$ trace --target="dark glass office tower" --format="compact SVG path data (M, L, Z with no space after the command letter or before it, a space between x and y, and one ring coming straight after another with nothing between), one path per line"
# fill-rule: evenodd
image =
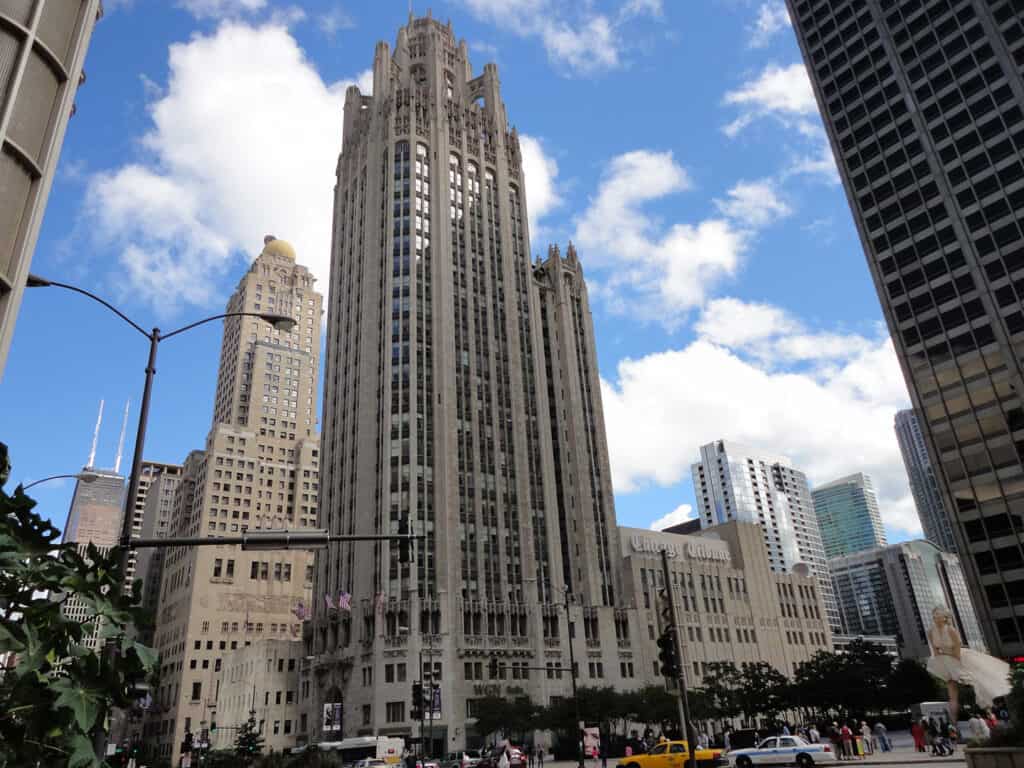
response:
M1002 654L1024 653L1024 580L1021 534L1024 529L1024 418L1021 358L1024 347L1024 238L1021 227L1024 216L1024 80L1024 30L1021 7L1008 0L786 0L903 371L951 514L957 543L991 649Z

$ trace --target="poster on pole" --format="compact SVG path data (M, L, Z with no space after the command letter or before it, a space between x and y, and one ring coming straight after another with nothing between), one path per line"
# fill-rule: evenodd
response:
M426 715L427 719L436 720L441 720L441 690L439 685L435 685L430 696L430 700Z
M342 728L343 704L340 702L328 702L323 705L323 721L322 732L340 732Z
M600 731L598 727L585 727L583 730L584 734L583 738L584 744L584 754L588 757L597 758L600 753Z

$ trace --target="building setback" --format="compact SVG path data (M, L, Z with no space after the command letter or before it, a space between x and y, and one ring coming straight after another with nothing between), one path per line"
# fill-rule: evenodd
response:
M1024 479L1019 432L1024 426L1022 355L1024 348L1024 231L1024 76L1024 20L1016 0L891 0L786 0L885 316L948 510L954 517L954 534L991 649L1005 657L1024 653L1024 551Z
M441 686L441 711L433 723L434 753L447 752L479 737L468 729L476 699L493 690L480 673L493 653L514 673L497 690L543 701L569 694L569 679L519 678L522 665L569 664L563 590L573 594L570 622L587 644L580 665L600 664L607 683L626 689L637 683L619 663L631 656L627 613L622 606L617 536L592 325L580 261L572 247L532 264L519 137L508 121L495 64L473 73L466 44L428 14L400 28L396 45L376 44L372 96L350 86L346 95L344 144L337 168L323 427L324 475L319 522L334 533L395 534L404 518L427 540L417 544L412 565L399 563L397 544L333 544L317 558L312 636L314 711L344 700L344 735L375 733L413 735L409 684L418 679ZM352 594L351 613L327 609L321 595ZM406 665L408 678L400 682L395 666Z
M256 316L234 316L225 320L212 423L204 451L191 452L185 463L177 490L170 535L215 537L262 529L299 529L316 526L319 450L315 410L322 300L310 271L298 264L291 245L270 236L229 300L225 311L285 315L296 321L292 330L277 329ZM309 606L312 582L312 555L303 551L244 552L233 545L167 549L164 556L155 641L161 664L160 685L146 730L147 739L158 744L161 756L176 764L185 732L200 733L217 711L225 653L268 639L302 640L302 621L295 612L299 603Z
M304 653L302 640L265 639L229 652L224 658L222 682L218 695L217 720L218 729L214 732L206 732L212 750L233 750L238 734L236 728L248 720L251 712L264 739L264 751L278 753L296 745L298 735L309 733L308 711L300 711L300 689L299 672ZM199 731L196 740L205 734Z
M969 594L958 556L944 552L928 541L919 540L896 544L872 551L859 552L830 560L832 576L843 620L844 633L848 635L894 635L903 657L924 660L931 655L927 634L932 624L932 612L938 605L951 610L965 645L980 651L986 650L981 628Z
M812 492L813 505L820 529L825 556L829 559L851 553L885 546L887 542L872 482L869 476L858 473L815 487Z
M720 440L700 447L700 461L691 466L701 526L706 529L733 520L756 523L761 526L772 570L781 573L791 572L798 563L805 563L815 576L832 630L839 632L839 616L832 593L832 588L817 520L806 475L793 467L788 458L767 455L730 441Z
M694 536L620 527L626 601L639 611L640 633L632 661L637 675L652 683L661 682L656 641L662 630L661 612L665 604L659 594L664 584L660 552L663 548L669 553L671 580L682 636L688 685L699 688L711 662L730 662L737 666L764 660L790 678L798 666L819 651L832 649L831 633L817 581L806 569L798 568L797 572L781 573L772 568L761 528L754 523L734 521L711 527Z
M179 465L145 462L143 472L146 482L144 486L140 479L140 489L145 488L145 496L142 502L141 521L138 533L132 535L144 538L164 538L169 535L175 506L175 496L181 480L183 466ZM142 606L155 615L159 598L164 550L157 548L144 548L137 551L136 578L142 581ZM152 644L152 630L143 634L144 642Z
M0 4L0 149L0 324L0 378L3 371L42 219L68 122L74 110L74 96L84 77L83 64L94 25L102 11L101 0L23 0Z
M914 501L926 538L940 548L948 552L957 552L951 522L952 516L946 511L938 478L930 459L917 415L912 408L898 411L895 418L895 429L902 456L907 472Z

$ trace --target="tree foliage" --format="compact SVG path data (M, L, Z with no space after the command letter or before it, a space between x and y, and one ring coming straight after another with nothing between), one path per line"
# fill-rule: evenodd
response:
M36 503L18 486L10 496L3 488L11 472L6 446L0 443L0 654L9 654L0 685L0 767L30 765L66 765L72 768L103 765L94 755L91 739L96 729L105 729L110 707L131 707L133 683L144 680L156 663L155 651L134 641L130 628L144 624L143 610L137 606L138 586L122 594L123 575L118 549L105 553L90 544L81 553L75 544L58 544L61 532L33 511ZM116 644L117 653L105 658L85 645L95 631L102 639ZM62 604L74 596L86 608L86 620L70 619L62 611Z
M477 700L475 707L475 728L478 734L485 737L494 734L501 733L504 737L517 740L533 729L538 720L539 709L526 696L512 699L498 696L487 696Z

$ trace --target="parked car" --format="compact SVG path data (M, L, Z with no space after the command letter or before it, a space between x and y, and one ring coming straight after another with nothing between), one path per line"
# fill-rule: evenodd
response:
M373 758L364 758L355 762L354 768L387 768L388 764L387 762L381 759Z
M732 750L726 754L731 768L751 768L755 765L789 765L794 764L803 768L810 768L817 763L829 763L837 760L830 743L812 744L797 736L780 736L763 739L755 748Z
M463 750L465 751L449 753L444 759L440 761L440 768L476 768L480 762L481 758L481 754L479 750Z
M475 768L498 768L499 762L501 755L506 747L497 747L484 753ZM510 768L526 768L527 762L525 754L520 748L509 745L508 747L510 754Z
M657 744L646 754L634 755L623 759L618 763L618 768L685 768L689 758L689 752L688 743L684 740L677 741L664 741ZM726 764L722 750L717 748L711 749L696 749L695 755L699 768L712 768Z

